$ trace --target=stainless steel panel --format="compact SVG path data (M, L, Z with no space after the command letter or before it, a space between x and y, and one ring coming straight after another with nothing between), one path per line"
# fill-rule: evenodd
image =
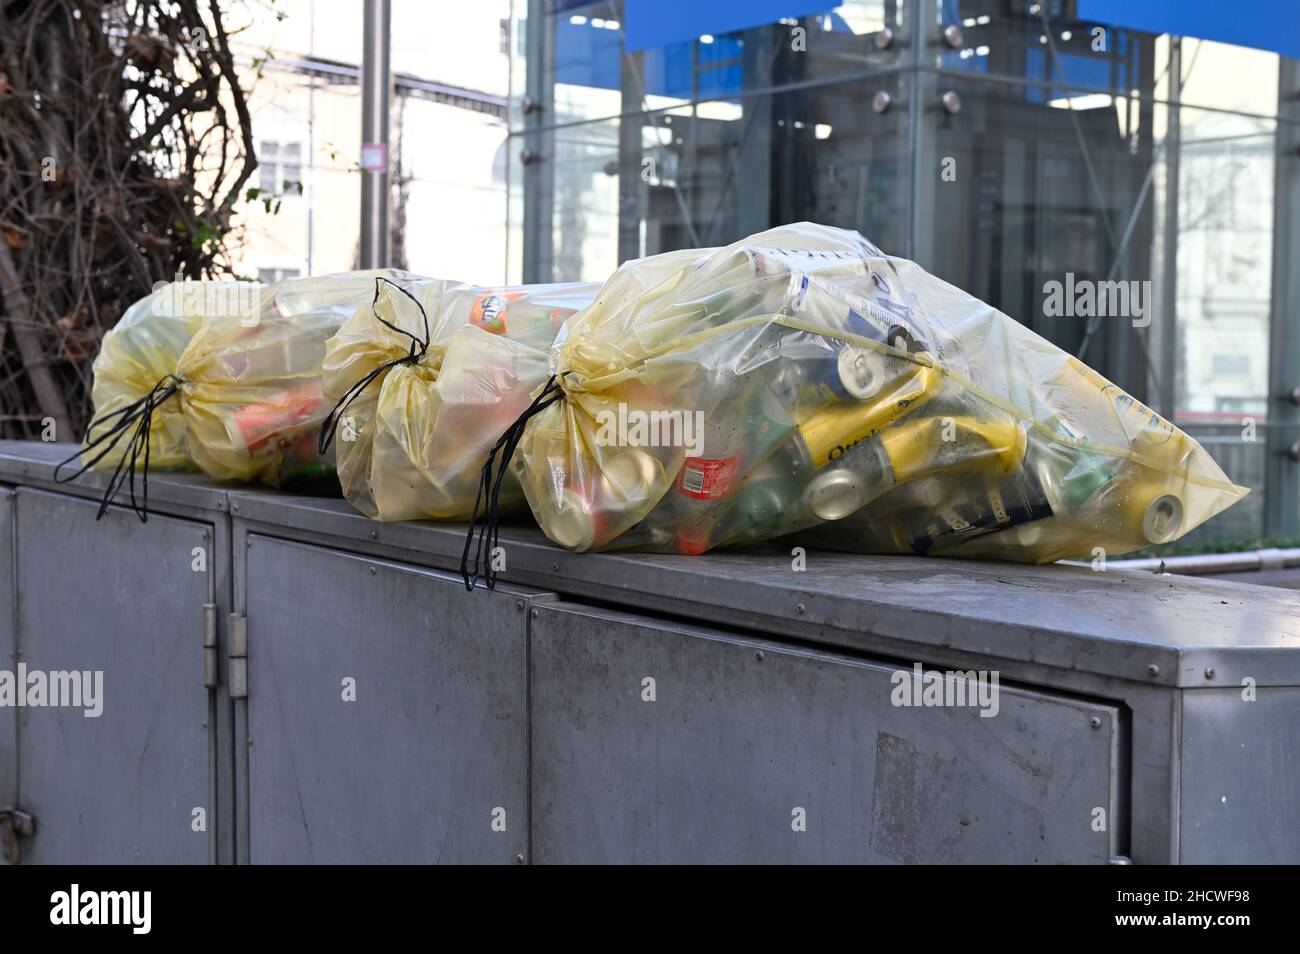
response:
M1030 566L994 562L807 552L806 572L793 569L790 549L773 546L752 552L718 552L698 557L648 554L576 554L555 547L536 529L509 527L500 534L508 564L503 580L597 600L880 654L935 654L953 650L1158 686L1205 687L1207 665L1230 684L1249 672L1263 685L1300 685L1300 593L1212 580L1062 565ZM231 512L250 521L291 529L295 537L317 536L349 541L347 546L447 569L458 567L465 538L464 526L428 523L375 524L340 501L243 490L230 492Z
M1180 836L1183 864L1300 864L1300 688L1259 688L1252 702L1242 686L1227 689L1187 691L1182 694Z
M892 674L912 663L885 664L570 604L539 606L532 621L531 672L534 856L537 862L681 863L802 862L1103 862L1127 846L1119 794L1122 730L1115 707L1001 685L997 716L982 718L976 708L904 708L891 703ZM1094 830L1097 809L1104 810L1105 830ZM646 679L653 679L654 701L645 701ZM806 831L794 830L802 809Z
M528 597L508 591L467 593L459 579L443 574L252 534L248 539L245 601L248 635L248 822L252 863L342 863L515 862L528 852L526 633ZM350 679L356 701L344 699Z
M193 548L205 547L204 525L156 514L144 525L131 513L114 509L97 523L93 502L21 487L17 495L17 572L19 644L28 671L103 671L103 710L99 718L86 718L80 708L24 708L18 712L21 761L19 803L37 818L37 834L23 854L26 863L207 862L210 853L208 832L194 830L194 808L202 808L211 824L207 694L202 685L202 607L209 593L208 573L193 570Z
M14 588L13 533L14 493L10 488L0 487L0 670L14 671L17 663L15 632L16 618L16 597ZM17 798L17 709L0 705L0 808L15 805Z
M56 465L78 451L78 445L69 443L53 443L0 440L0 479L71 495L99 499L110 476L107 471L92 471L69 483L56 483L53 476ZM224 512L228 507L227 486L200 474L154 471L149 476L150 508L171 512L181 509ZM76 472L76 464L61 471L61 476L65 478ZM124 491L117 498L121 506L127 497Z

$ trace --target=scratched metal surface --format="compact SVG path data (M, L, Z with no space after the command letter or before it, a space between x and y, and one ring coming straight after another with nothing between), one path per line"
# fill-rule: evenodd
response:
M1300 685L1300 594L1281 589L1206 579L1124 571L1093 572L1090 568L809 552L806 572L794 572L788 549L712 553L699 557L640 554L575 554L552 545L537 529L520 526L501 531L508 567L500 579L590 599L873 652L909 652L911 646L948 649L1169 686L1205 688L1237 684L1247 675L1264 685ZM380 524L360 516L343 501L242 490L230 492L232 516L336 539L351 547L400 555L453 571L459 565L466 528L429 523Z
M810 552L806 572L795 572L786 548L685 557L643 554L574 554L552 545L537 529L520 525L502 530L508 565L502 580L653 611L877 652L905 652L914 644L1172 686L1215 689L1251 677L1260 685L1300 685L1300 592L1233 582L1128 571L1095 572L1089 568ZM464 526L420 522L384 525L367 519L340 500L217 484L195 475L159 474L151 478L151 493L159 500L229 512L245 520L334 539L347 548L390 555L449 570L458 567L464 543ZM70 446L0 441L0 481L43 484ZM89 494L102 478L87 475L78 491Z
M70 483L57 483L54 479L55 466L77 452L77 445L66 443L51 443L4 440L0 442L0 482L36 486L74 495L97 498L101 495L111 472L90 471ZM151 501L156 504L168 504L223 512L227 505L227 487L200 474L168 472L152 472L149 477L148 488ZM125 486L118 497L115 507L124 509L129 492ZM79 463L60 470L60 477L65 478L76 472ZM137 476L136 489L138 499L143 492L142 480Z
M80 707L18 709L20 757L18 804L36 817L37 833L24 848L24 863L208 863L208 824L215 824L214 807L209 803L208 710L202 679L201 608L209 596L206 573L193 571L193 552L206 546L203 524L156 514L144 525L128 511L116 510L95 522L93 502L22 486L16 493L18 626L23 661L30 671L102 671L102 715L88 719ZM201 831L192 827L196 807L207 815Z
M534 860L541 863L1105 863L1116 852L1118 708L1017 687L999 686L997 710L971 707L900 707L894 704L892 675L896 667L739 636L699 631L592 607L560 604L540 607L533 622L531 653Z
M446 574L255 535L247 545L247 612L249 636L249 804L251 863L515 863L528 846L526 635L530 593L468 594L456 579Z

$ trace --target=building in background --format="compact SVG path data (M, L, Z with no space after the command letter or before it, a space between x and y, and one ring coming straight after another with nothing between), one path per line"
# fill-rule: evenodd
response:
M391 58L395 79L390 150L393 176L393 262L418 273L486 284L502 283L506 270L506 96L508 88L509 0L483 0L470 4L417 0L392 0ZM251 5L244 13L249 25L238 36L239 62L246 86L251 85L250 106L260 167L252 187L259 191L244 216L245 244L236 261L239 274L268 280L356 268L360 210L360 70L363 3L316 0L280 0L272 6Z
M1259 49L1179 35L1172 25L1204 18L1203 4L1158 0L1136 5L1107 0L758 0L742 4L703 0L514 0L511 67L509 277L530 281L600 279L628 258L690 246L720 246L767 227L802 220L852 228L998 307L1098 369L1195 435L1253 495L1189 539L1190 544L1300 537L1300 405L1300 253L1289 237L1300 221L1300 73L1295 60ZM1047 282L1124 280L1150 289L1149 322L1052 316L1043 308ZM1199 35L1291 35L1296 13L1276 0L1244 0ZM1127 29L1088 15L1089 9L1144 28Z

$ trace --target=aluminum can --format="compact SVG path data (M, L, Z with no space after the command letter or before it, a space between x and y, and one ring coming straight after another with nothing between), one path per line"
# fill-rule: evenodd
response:
M814 468L824 467L842 457L851 448L929 399L937 389L940 373L930 365L916 365L898 384L869 401L828 404L796 423L795 430L805 461Z
M596 508L591 497L576 489L567 488L562 491L557 509L548 513L544 522L550 538L565 548L581 552L590 549L605 524L604 513Z

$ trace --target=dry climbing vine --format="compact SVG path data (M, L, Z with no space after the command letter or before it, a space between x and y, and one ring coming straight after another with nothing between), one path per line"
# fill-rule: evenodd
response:
M48 437L52 421L57 440L76 440L88 419L92 361L101 338L131 303L177 273L193 279L230 273L229 252L237 238L232 216L256 163L246 89L241 89L224 8L218 0L0 0L0 437Z

